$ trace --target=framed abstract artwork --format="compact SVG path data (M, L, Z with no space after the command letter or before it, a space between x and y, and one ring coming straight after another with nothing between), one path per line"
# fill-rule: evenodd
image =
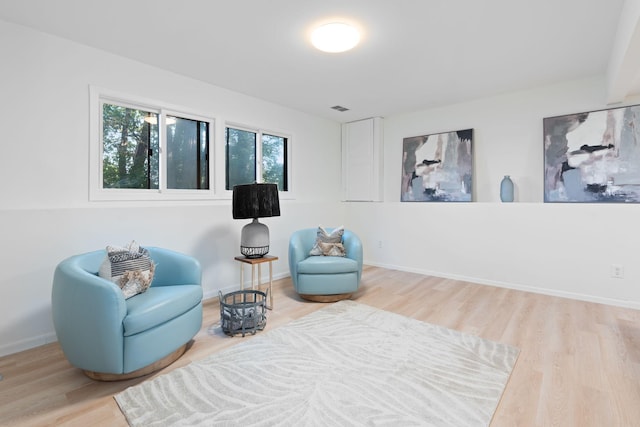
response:
M543 119L544 145L544 202L596 203L640 203L640 105L616 108L552 117Z
M473 129L462 130L404 138L403 143L401 198L401 202L472 202L472 181L473 159L472 153L473 137Z

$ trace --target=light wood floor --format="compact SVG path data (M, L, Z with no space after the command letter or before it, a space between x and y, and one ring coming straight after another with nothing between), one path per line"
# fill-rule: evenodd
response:
M373 267L365 267L361 289L352 297L356 301L425 321L519 347L521 352L491 426L640 426L640 311L534 294ZM68 364L56 343L0 358L0 372L5 378L0 383L0 425L127 426L112 396L122 390L149 378L112 383L94 382ZM217 299L205 303L203 327L192 346L182 358L161 372L166 372L250 338L226 337L216 326L220 316ZM267 329L273 328L321 308L325 304L302 301L293 291L290 278L274 282L275 309L268 313Z

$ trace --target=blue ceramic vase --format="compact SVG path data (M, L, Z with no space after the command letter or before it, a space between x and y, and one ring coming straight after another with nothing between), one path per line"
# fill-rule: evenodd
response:
M500 197L502 202L514 202L514 185L509 175L505 175L501 182L500 189Z

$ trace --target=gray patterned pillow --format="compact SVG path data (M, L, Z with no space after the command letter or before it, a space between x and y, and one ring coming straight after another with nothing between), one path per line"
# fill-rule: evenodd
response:
M107 279L118 285L121 289L126 299L138 294L144 292L148 289L152 282L155 269L155 265L151 259L148 250L139 246L134 240L129 245L122 247L112 246L110 245L106 247L107 255L100 268L99 272L99 276Z
M325 230L322 226L319 226L317 232L317 236L315 244L309 253L310 256L339 256L343 257L346 256L345 248L342 243L342 239L344 232L344 227L342 226L336 228L330 233Z

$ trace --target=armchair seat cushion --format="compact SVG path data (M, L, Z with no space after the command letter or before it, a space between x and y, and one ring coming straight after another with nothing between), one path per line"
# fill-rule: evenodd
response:
M189 285L150 287L144 294L140 294L126 300L127 314L123 321L124 331L124 336L130 336L142 332L180 316L187 312L200 303L203 295L201 285Z
M298 274L336 274L356 272L360 269L357 261L353 259L341 257L313 256L298 262L297 267Z

